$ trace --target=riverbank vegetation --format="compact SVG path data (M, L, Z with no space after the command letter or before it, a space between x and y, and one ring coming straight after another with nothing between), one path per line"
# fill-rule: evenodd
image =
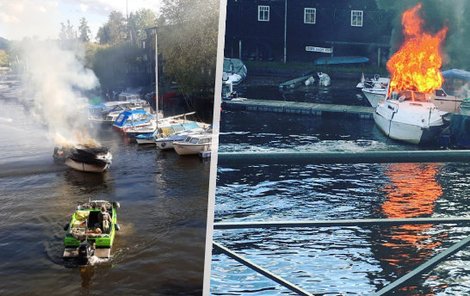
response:
M98 30L95 36L91 31L86 18L81 18L78 24L73 24L69 21L60 24L60 31L58 39L62 48L70 49L81 53L80 57L86 66L93 69L99 80L102 90L119 91L128 87L139 87L150 90L155 88L155 33L158 34L158 45L160 69L160 74L163 80L177 86L177 90L186 97L201 97L213 99L213 91L215 76L219 2L215 0L208 0L195 2L186 0L163 0L161 13L157 15L154 11L147 9L142 9L132 12L127 16L118 11L111 11L107 20ZM0 49L0 64L19 65L15 42L11 42L4 50Z

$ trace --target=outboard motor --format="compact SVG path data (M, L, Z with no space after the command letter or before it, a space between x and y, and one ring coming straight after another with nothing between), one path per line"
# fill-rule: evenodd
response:
M79 266L80 265L87 265L89 261L89 260L94 254L94 248L87 242L82 242L79 247L78 250L78 258L77 258Z

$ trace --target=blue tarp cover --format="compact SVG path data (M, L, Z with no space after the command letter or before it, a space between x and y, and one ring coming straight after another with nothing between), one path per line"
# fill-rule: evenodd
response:
M135 115L139 114L144 115L150 115L144 120L142 120L138 122L134 122L132 123L137 124L143 122L150 121L150 116L152 115L144 110L138 109L137 110L133 110L125 111L120 114L116 120L113 125L121 128L126 125L131 125L126 121Z
M470 81L470 72L464 70L458 69L449 69L451 70L442 71L444 78L449 79L460 79L468 81Z
M366 63L370 60L366 57L356 56L339 56L337 57L322 57L315 60L314 63L316 65L325 65L329 64L332 65L347 64L351 64Z

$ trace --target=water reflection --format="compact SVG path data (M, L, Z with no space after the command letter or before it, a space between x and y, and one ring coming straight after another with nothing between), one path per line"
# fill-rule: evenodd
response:
M436 177L442 165L436 164L390 164L385 171L385 175L391 182L382 189L385 199L380 208L380 214L388 218L402 218L429 217L434 213L435 203L441 196L443 192L441 185L437 182ZM432 256L435 249L439 247L445 238L444 234L437 235L429 233L433 224L417 224L413 225L402 225L378 229L377 238L372 240L378 244L375 246L377 254L384 272L384 277L391 281L405 274ZM413 294L417 286L408 286L399 291Z
M94 275L95 271L95 268L92 266L85 266L79 268L81 280L81 287L84 288L89 288L91 287L92 279Z

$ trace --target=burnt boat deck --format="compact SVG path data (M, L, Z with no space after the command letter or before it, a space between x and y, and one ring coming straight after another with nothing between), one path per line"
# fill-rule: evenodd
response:
M303 102L272 100L264 100L252 99L239 98L228 101L222 101L222 108L228 110L239 110L252 111L273 112L278 113L301 114L306 115L321 116L325 114L341 114L354 116L360 118L369 119L373 118L374 109L372 107L362 106L353 106L345 105L327 104Z

